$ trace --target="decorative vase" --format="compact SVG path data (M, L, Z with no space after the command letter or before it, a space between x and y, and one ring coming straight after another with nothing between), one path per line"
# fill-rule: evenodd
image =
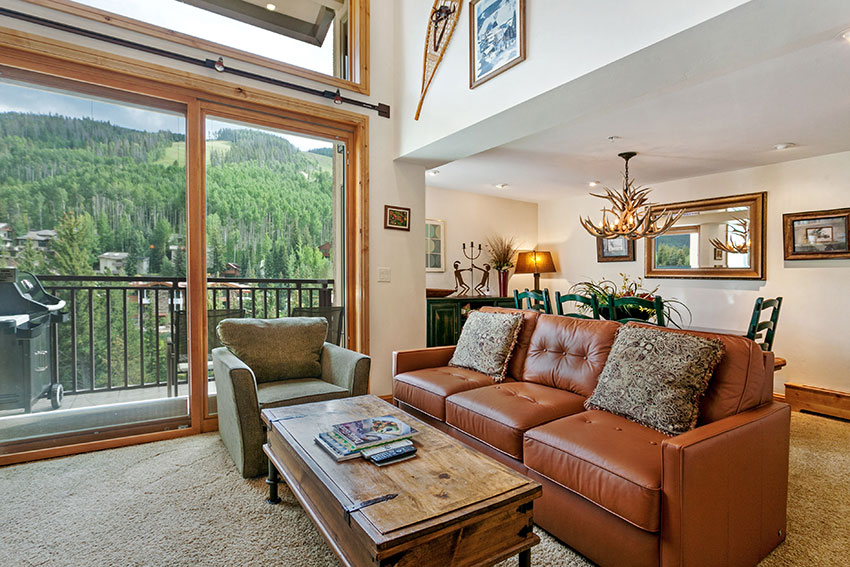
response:
M508 286L509 272L506 270L502 271L498 271L498 287L499 297L507 297L508 291Z

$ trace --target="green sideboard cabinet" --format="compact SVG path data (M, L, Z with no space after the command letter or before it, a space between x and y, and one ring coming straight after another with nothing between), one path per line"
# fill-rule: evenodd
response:
M510 297L468 296L454 296L456 297L433 298L427 298L427 347L452 345L456 344L459 337L468 312L485 306L514 307L514 299Z

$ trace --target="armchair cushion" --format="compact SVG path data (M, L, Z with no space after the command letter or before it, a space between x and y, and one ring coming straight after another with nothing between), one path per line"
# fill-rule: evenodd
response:
M348 397L350 394L348 390L320 379L310 378L306 379L291 379L257 384L257 397L260 409L265 409Z
M642 326L627 325L619 330L595 390L585 404L588 409L602 409L670 435L676 435L691 430L697 423L699 404L713 370L723 356L724 346L720 340L668 332L664 330Z
M259 383L297 378L319 378L323 374L320 359L327 330L327 320L323 318L303 317L287 317L276 319L225 319L219 323L217 330L221 342L237 357L250 367Z

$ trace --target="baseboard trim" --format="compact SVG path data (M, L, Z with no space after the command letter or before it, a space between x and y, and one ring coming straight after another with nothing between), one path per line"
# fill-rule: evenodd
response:
M790 404L793 411L799 411L803 410L845 419L850 419L850 392L844 392L799 384L785 383L785 401Z
M786 403L786 398L785 394L774 392L773 395L773 399L775 402L779 402Z

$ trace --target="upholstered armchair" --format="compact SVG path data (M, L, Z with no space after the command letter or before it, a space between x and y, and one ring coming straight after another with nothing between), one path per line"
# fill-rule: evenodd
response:
M216 385L219 433L224 444L243 477L248 478L263 474L267 469L267 461L262 449L266 434L259 414L263 409L367 394L371 359L367 356L326 342L327 322L325 318L303 317L290 317L277 319L226 319L218 325L218 336L225 346L212 350Z

